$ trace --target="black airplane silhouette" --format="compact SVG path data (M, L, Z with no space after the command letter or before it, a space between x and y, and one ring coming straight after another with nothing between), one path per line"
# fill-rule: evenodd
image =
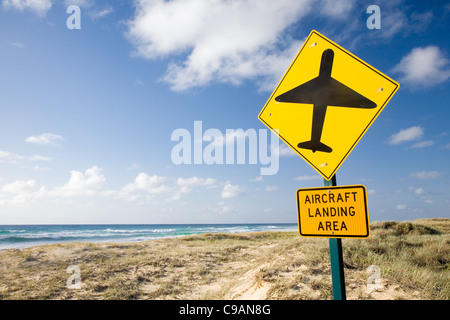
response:
M334 57L334 53L332 49L326 49L322 55L319 76L296 87L274 98L278 102L306 104L313 104L313 112L311 140L309 141L298 143L298 148L309 149L314 153L317 151L332 153L332 148L320 142L325 119L326 112L328 106L338 107L357 108L369 109L376 108L377 104L338 81L331 77Z

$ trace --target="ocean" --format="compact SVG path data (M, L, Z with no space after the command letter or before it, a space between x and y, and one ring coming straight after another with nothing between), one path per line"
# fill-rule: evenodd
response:
M148 240L206 233L217 233L221 232L230 233L252 232L263 231L297 231L297 224L164 224L146 224L132 225L114 224L112 225L0 225L0 250L16 248L20 249L38 245L60 243L77 241L82 242L116 242L114 243L144 241Z

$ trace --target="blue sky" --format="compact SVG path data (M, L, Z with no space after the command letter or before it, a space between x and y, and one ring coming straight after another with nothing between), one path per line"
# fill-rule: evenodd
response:
M323 185L323 178L280 140L279 169L275 175L261 175L262 163L226 164L174 164L171 154L178 142L171 139L174 130L184 129L194 135L194 121L201 121L203 132L213 128L225 134L226 129L267 130L257 116L312 29L318 31L400 83L401 87L338 171L337 182L341 185L363 184L367 187L370 221L450 217L449 188L450 130L449 126L450 50L448 39L450 3L442 1L291 1L243 0L239 1L171 0L102 1L98 0L0 0L0 224L97 223L200 223L297 222L296 189ZM381 29L368 29L366 8L374 4L380 8ZM68 29L73 12L66 9L71 5L78 5L81 29Z

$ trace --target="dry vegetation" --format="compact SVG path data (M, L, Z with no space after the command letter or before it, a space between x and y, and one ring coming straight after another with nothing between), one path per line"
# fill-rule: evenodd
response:
M0 252L0 299L263 299L332 299L328 239L301 238L295 232L262 232L239 234L211 234L124 244L97 244L73 243L41 246L20 250L5 250ZM450 219L428 219L411 222L380 222L371 224L371 237L363 240L343 239L347 299L431 299L450 300L450 272L449 267L450 245ZM65 271L70 264L79 266L81 273L81 289L69 289L66 284L70 275ZM367 285L368 269L372 265L379 266L380 280L376 288Z

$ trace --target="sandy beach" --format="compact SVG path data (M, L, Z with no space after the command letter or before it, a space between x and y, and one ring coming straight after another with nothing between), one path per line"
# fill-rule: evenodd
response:
M302 238L295 232L256 232L235 234L215 233L131 243L71 243L37 246L24 249L11 249L0 251L0 299L42 299L59 300L70 299L106 300L115 299L146 299L183 300L187 299L240 300L332 299L328 239ZM424 219L410 222L379 222L371 224L371 236L367 239L343 239L344 258L347 298L360 300L431 299L450 300L450 271L449 267L450 245L450 219Z

